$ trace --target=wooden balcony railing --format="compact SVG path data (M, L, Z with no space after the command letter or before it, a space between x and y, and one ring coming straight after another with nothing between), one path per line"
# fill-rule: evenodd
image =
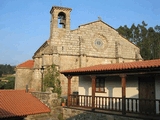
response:
M160 115L160 100L156 99L146 99L130 98L126 98L126 112L134 113L147 114L147 115L149 114L156 115L154 114Z
M160 100L156 99L155 100L147 99L129 98L125 98L125 104L126 102L125 109L125 113L132 113L139 114L156 115L160 115ZM122 98L120 97L111 97L95 96L95 109L98 109L110 111L117 111L122 112ZM92 105L92 96L84 95L70 95L70 106L78 107L89 108L93 108Z

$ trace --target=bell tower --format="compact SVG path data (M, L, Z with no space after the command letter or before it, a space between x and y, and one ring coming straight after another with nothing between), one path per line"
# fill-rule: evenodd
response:
M72 9L70 8L55 6L53 6L50 11L51 16L50 31L50 37L51 39L55 37L53 36L56 36L58 31L60 32L61 31L70 31L70 13Z

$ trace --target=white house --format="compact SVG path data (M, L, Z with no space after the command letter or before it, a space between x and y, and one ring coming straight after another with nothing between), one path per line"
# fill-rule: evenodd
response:
M65 75L68 79L68 106L81 107L86 108L90 108L93 110L102 109L100 110L115 111L122 112L123 115L130 114L135 114L151 116L156 116L160 117L160 59L156 59L158 60L153 60L141 61L121 63L109 64L104 64L87 67L80 68L76 69L61 71L61 73ZM74 92L72 95L71 91L72 87L71 82L73 76L80 76L79 85L79 91L75 94Z

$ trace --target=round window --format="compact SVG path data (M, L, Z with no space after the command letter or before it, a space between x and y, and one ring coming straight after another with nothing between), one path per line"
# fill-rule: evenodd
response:
M98 47L102 47L103 46L103 42L99 39L96 39L95 42L95 46Z

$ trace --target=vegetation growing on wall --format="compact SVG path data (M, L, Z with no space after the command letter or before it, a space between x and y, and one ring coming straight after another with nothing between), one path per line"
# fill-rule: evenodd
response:
M52 92L55 93L59 94L58 95L59 98L61 95L61 83L59 77L60 73L57 69L55 65L54 64L47 68L46 72L45 70L44 81L44 88L46 91L46 88L51 87L53 88Z

